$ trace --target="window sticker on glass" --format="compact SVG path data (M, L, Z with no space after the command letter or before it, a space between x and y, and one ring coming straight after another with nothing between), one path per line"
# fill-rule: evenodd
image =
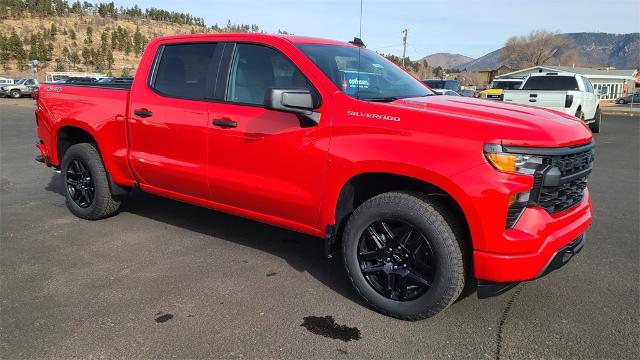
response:
M376 74L353 71L340 71L342 79L342 89L346 94L351 95L356 95L358 91L358 87L362 90L369 89L372 81Z

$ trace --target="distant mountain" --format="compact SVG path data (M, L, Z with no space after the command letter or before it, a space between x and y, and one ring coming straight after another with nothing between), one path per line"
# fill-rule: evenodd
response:
M473 58L463 55L459 54L445 53L435 53L422 58L417 61L421 62L425 59L431 67L437 67L439 66L445 69L452 69L457 68L461 65L466 64L474 60Z
M631 69L640 67L640 33L620 34L598 33L586 33L569 33L563 35L573 39L581 59L583 62L581 66L589 67L600 66L611 66L621 69ZM471 70L494 69L498 67L502 64L500 59L501 48L476 59L460 65L457 68Z

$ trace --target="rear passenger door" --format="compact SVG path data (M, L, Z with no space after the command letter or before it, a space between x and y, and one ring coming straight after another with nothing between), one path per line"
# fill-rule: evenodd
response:
M143 189L168 195L177 194L203 198L208 198L208 190L206 178L206 148L208 125L208 113L219 63L221 46L215 43L182 43L159 45L147 82L137 81L132 89L129 116L130 156L131 166Z
M258 44L240 43L229 54L229 59L221 68L229 69L220 75L226 84L225 101L212 104L208 135L207 153L209 157L208 178L212 200L239 209L261 214L318 229L329 140L329 128L330 118L325 103L320 107L321 99L319 93L303 73L281 52L274 48ZM319 124L305 125L295 114L265 109L265 94L271 88L306 88L315 94L317 110L321 114Z

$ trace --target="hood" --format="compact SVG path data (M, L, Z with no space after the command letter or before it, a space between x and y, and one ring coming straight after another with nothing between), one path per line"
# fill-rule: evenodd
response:
M402 99L389 104L395 106L420 110L436 116L440 115L466 119L482 123L482 127L494 135L496 140L500 140L506 145L557 147L564 146L570 146L587 142L591 140L592 136L591 132L583 122L572 116L553 110L525 105L510 104L502 102L464 97L436 96ZM537 133L535 137L532 133Z

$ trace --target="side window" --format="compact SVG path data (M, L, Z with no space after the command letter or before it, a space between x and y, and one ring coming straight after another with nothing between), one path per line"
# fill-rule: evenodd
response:
M264 46L249 44L238 44L232 60L226 99L230 102L257 105L263 105L266 92L271 88L308 88L317 100L317 93L305 77L289 59L274 49Z
M34 80L30 79L28 80L23 84L26 85L34 85Z
M209 85L213 83L214 74L211 66L214 59L214 53L217 45L210 43L203 43L199 44L190 44L168 45L165 46L157 68L154 82L151 86L163 95L171 97L194 99L206 99L211 97Z
M593 87L591 83L588 79L584 78L583 78L585 86L585 90L588 92L593 93Z

